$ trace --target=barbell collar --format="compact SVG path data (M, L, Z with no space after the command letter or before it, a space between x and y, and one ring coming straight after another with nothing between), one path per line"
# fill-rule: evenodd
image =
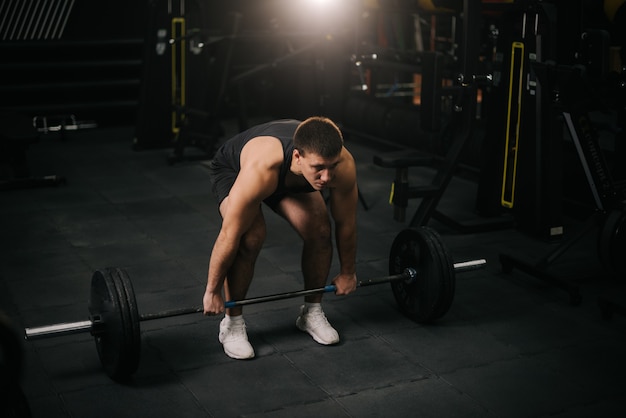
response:
M367 286L380 284L395 281L404 280L408 284L414 281L418 276L417 272L414 268L410 267L405 269L402 273L385 277L379 278L368 279L363 281L359 281L356 287L363 287Z

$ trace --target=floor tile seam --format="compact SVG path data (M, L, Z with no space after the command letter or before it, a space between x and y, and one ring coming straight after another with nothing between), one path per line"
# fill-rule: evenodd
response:
M99 392L104 392L106 388L112 385L119 385L112 381L105 383L96 383L84 385L76 388L64 390L58 383L54 373L48 368L44 362L40 362L39 368L40 367L49 382L49 392L41 395L42 396L30 396L28 400L49 398L51 395L59 399L68 417L73 417L73 415L66 399L69 395L76 395L87 390L91 390L99 388L104 388ZM39 352L41 348L34 347L33 349L37 358L42 358L42 356ZM101 373L101 371L94 370L94 373ZM45 349L49 349L47 346Z
M289 354L304 352L309 350L306 348L301 348L289 350L280 350L274 344L270 344L277 354L284 358L288 362L292 368L302 375L314 386L318 388L325 393L331 398L334 396L322 386L316 383L315 379L304 370L298 367L295 361L293 361Z
M458 389L452 387L438 376L434 375L429 375L421 378L413 379L406 379L389 382L385 385L375 386L360 389L360 391L335 395L333 399L338 404L345 410L348 416L352 417L349 406L344 404L344 399L349 399L355 396L363 395L369 392L375 392L384 390L397 388L417 382L432 381L437 381L441 380L453 390L459 393ZM476 403L476 405L484 409L484 406L472 399L472 401ZM468 395L460 393L466 397Z
M255 412L251 415L256 415L257 413L268 414L276 413L294 408L319 404L329 401L333 402L339 408L340 408L347 418L353 418L354 416L350 414L346 407L339 402L335 397L329 396L328 398L303 401L289 404L284 404L279 407L274 408Z
M54 381L51 377L51 383L53 394L58 397L62 399L68 396L81 394L81 392L90 391L94 389L102 388L102 390L98 390L98 392L102 392L106 391L106 388L116 385L121 385L112 381L105 383L97 383L89 384L78 387L71 388L64 390L62 390L55 385ZM50 394L45 395L32 397L32 399L43 398L48 397ZM49 373L46 369L46 372L49 376ZM41 367L43 367L45 371L45 365ZM68 405L64 402L63 402L66 406Z
M337 397L331 393L325 388L317 383L313 377L307 373L304 369L298 367L294 361L290 358L289 353L306 351L304 349L288 351L279 351L273 343L269 345L275 350L275 354L280 356L287 361L291 368L295 371L301 375L307 380L310 385L316 388L326 395L326 399L320 399L315 401L307 402L307 404L312 404L325 401L330 400L341 408L344 413L349 417L351 416L343 405L337 401ZM301 404L294 404L299 406Z
M89 246L87 247L77 246L71 243L66 232L72 229L71 227L65 225L52 217L49 213L59 211L55 209L44 209L47 213L48 218L58 231L68 243L71 248L98 248ZM120 204L108 201L106 204L98 204L106 207L113 208L121 221L127 222L135 227L137 231L143 234L148 238L152 238L141 228L120 208ZM100 224L107 224L108 220L103 223L95 219L94 220L82 221L79 223L86 226ZM105 195L100 197L106 199ZM108 246L112 244L104 244Z
M595 339L590 339L585 341L554 346L548 348L544 350L539 351L527 352L520 352L520 358L534 359L544 355L555 354L559 354L560 351L565 351L571 349L575 349L579 347L583 344L593 344L599 347L605 347L606 342L608 346L614 341L607 337L603 340L599 341ZM537 360L543 363L547 367L555 372L560 373L560 371L553 366L550 361L545 361Z
M519 354L513 357L499 359L489 362L474 365L466 367L461 367L440 373L435 373L436 375L450 383L450 385L454 387L454 385L450 382L446 376L449 376L459 372L476 370L493 366L501 365L518 361L531 360L535 361L536 366L543 368L546 364L546 363L536 358L542 353L538 353L534 355ZM563 377L567 377L554 368L548 367L549 370L552 374ZM571 379L568 379L568 381L578 387L579 385L572 383Z
M478 325L474 324L473 326L479 331L493 338L497 342L509 348L515 348L519 356L530 357L541 355L554 350L561 350L575 347L587 343L592 343L599 342L595 335L588 337L580 336L579 339L560 344L551 345L541 350L525 350L514 344L502 337L486 329L482 328ZM611 341L611 337L603 337L603 341Z
M453 389L463 395L468 397L495 416L502 416L496 411L491 409L477 398L469 393L462 390L456 386L449 380L448 375L452 375L459 371L465 370L468 368L459 368L452 371L441 374L440 378ZM567 409L577 409L584 405L591 404L591 405L596 404L600 402L605 398L595 399L591 401L582 401L579 403L574 402L574 404L569 405ZM497 363L504 362L509 360L498 360L480 367L488 366ZM574 386L583 390L585 389L579 385L574 384ZM552 370L551 372L557 375L562 375ZM560 411L553 411L549 414L551 415Z
M486 411L491 415L489 416L497 417L501 417L501 415L484 404L481 400L476 397L471 395L471 394L464 391L457 387L444 376L440 375L437 377L452 390L456 392L460 395L468 398L475 404Z
M5 268L0 265L0 275L3 277L0 277L5 283L13 283L20 282L26 279L32 278L32 276L27 276L22 273L15 274L15 265L10 268ZM59 273L57 274L51 274L53 275L46 274L45 277L46 280L51 280L55 278L62 277L66 277L68 273ZM83 259L79 258L80 263L85 266L88 271L92 271L89 265L86 264ZM73 275L77 272L73 269ZM32 264L29 261L28 265ZM41 252L38 253L41 254Z
M157 236L148 232L143 232L153 245L155 245L166 257L166 259L173 260L178 260L181 255L189 255L189 253L181 254L180 252L172 251L171 247L162 243L163 241L162 237Z
M65 393L57 393L55 396L58 398L62 406L62 409L66 414L68 418L75 418L76 416L72 411L66 398ZM85 388L81 388L71 393L78 393L81 389Z
M442 372L437 372L433 370L433 374L442 378L446 375L456 373L462 371L466 371L475 370L493 365L499 363L509 362L519 360L523 360L524 356L520 354L515 355L501 358L495 360L482 362L478 363L474 363L470 365L457 367L453 369L448 369Z
M429 379L429 374L419 378L407 379L400 379L389 382L384 385L367 387L362 389L358 392L354 391L347 393L341 393L335 394L329 391L323 386L317 383L313 377L297 366L293 360L289 357L289 353L306 351L303 349L287 351L285 352L281 352L277 350L275 353L286 359L293 369L305 377L309 383L327 395L327 398L312 402L307 402L307 404L312 404L326 400L331 400L342 409L342 410L349 418L354 416L349 412L349 408L341 402L341 399L360 394L365 391L375 391L391 387L394 387L405 384ZM272 345L275 350L277 348Z
M175 376L176 382L193 398L196 405L200 410L206 413L208 417L215 417L216 415L204 406L204 405L193 389L186 385L181 375L181 374L190 372L208 367L207 365L198 365L186 367L172 368L165 354L165 351L157 345L153 343L151 339L147 338L142 338L141 342L144 347L149 348L154 352L156 357L163 364L163 369L159 369L159 373L163 373L167 372L167 374ZM147 332L156 332L160 331L156 329L154 330L148 330ZM145 348L141 347L143 351Z
M72 244L66 236L63 236L63 240L67 243L67 248L60 249L55 247L54 251L49 251L46 253L53 254L65 254L69 251L73 252L80 264L85 267L86 270L91 272L91 275L95 271L92 266L88 263L86 259L79 254L79 251L86 247L78 247ZM2 279L7 283L19 281L23 280L23 276L20 276L20 279L11 279L9 275L7 275L8 271L15 271L13 268L6 269L7 271L4 271L4 267L0 267L0 274L2 274ZM51 279L55 277L65 277L67 274L59 274L53 276L47 275L46 278ZM20 254L24 255L28 255L28 252L20 252L18 253L14 253L13 256ZM37 252L41 255L41 250Z
M163 350L159 349L159 347L149 342L151 341L142 339L142 344L146 344L154 351L157 358L164 364L167 369L167 374L175 376L176 383L180 385L183 390L188 393L194 400L195 405L202 411L206 413L210 417L215 417L215 415L209 410L203 404L192 388L188 387L181 376L180 373L188 372L202 368L201 366L177 369L173 369L165 357L163 357ZM164 372L161 369L160 372Z
M67 245L67 249L71 249L75 248L74 246L65 232L67 229L62 227L57 220L56 221L52 215L53 212L58 211L58 209L54 209L42 207L36 211L41 213L45 218L48 225L54 228L54 231L59 234ZM54 250L59 251L59 248Z
M373 337L381 341L387 345L388 349L405 359L409 363L418 366L426 371L426 379L429 376L439 376L439 374L434 370L418 361L413 360L407 353L401 350L396 348L392 342L385 338L385 336L383 335L374 334ZM418 380L423 380L421 379L415 379Z

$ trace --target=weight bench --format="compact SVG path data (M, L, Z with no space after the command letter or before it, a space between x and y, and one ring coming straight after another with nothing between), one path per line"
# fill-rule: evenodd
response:
M26 152L30 145L39 141L39 133L29 118L22 114L11 112L4 112L0 111L0 164L1 168L0 177L0 190L5 190L51 186L55 186L65 182L65 178L55 175L51 175L40 177L34 177L30 175L30 171L27 160Z
M404 222L409 199L422 198L421 203L409 223L411 227L426 226L431 216L466 232L477 229L484 230L484 225L465 226L436 210L436 208L458 167L461 153L472 134L473 121L476 110L476 86L472 83L450 88L450 93L454 98L453 112L448 124L443 129L441 112L443 91L442 84L443 79L444 55L438 52L424 52L421 56L421 72L422 76L421 103L419 114L421 131L439 134L442 139L450 138L450 144L444 156L413 149L385 153L373 156L373 164L385 168L394 168L395 172L390 201L394 206L394 220ZM408 171L410 167L436 167L437 171L430 183L417 186L409 186Z
M394 220L404 223L409 199L414 198L425 197L433 194L437 191L437 187L433 185L417 186L410 187L408 178L410 167L422 167L433 166L439 158L434 155L419 151L404 151L392 152L374 156L373 161L375 165L385 168L391 168L395 169L395 174L392 186L390 201L394 206ZM410 226L415 226L412 221Z

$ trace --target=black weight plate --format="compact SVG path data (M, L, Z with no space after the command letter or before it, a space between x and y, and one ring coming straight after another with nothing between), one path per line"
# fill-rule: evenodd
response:
M102 366L109 377L117 381L125 381L137 368L136 359L139 351L133 331L134 326L125 292L119 276L119 270L113 269L97 270L92 277L89 311L93 320L99 319L102 323L97 325L94 336L97 349Z
M92 277L90 293L90 298L88 308L92 321L94 321L94 335L97 351L102 365L109 377L114 372L115 366L122 350L122 343L124 331L122 324L122 318L116 289L107 272L99 270L94 273Z
M441 266L441 289L440 298L434 312L434 319L438 319L444 316L450 308L454 299L456 283L455 277L454 262L447 247L439 234L433 229L425 227L422 230L437 250L433 254L433 258L438 258Z
M435 307L433 315L433 319L439 319L449 310L454 296L454 271L452 261L438 233L432 229L425 227L421 230L424 234L425 239L429 240L434 249L432 256L439 264L441 277L440 284L441 286L439 299Z
M398 234L392 243L389 260L389 275L401 274L406 267L413 267L417 272L417 277L415 281L409 284L404 281L395 281L391 282L392 291L400 309L407 317L419 323L428 323L436 320L436 309L440 301L442 285L441 261L435 257L438 253L436 248L428 237L428 233L423 232L423 227L405 229Z
M141 346L140 323L140 316L138 311L138 307L132 283L128 274L125 270L117 269L115 277L118 288L122 290L126 299L128 311L129 325L127 340L128 344L128 352L126 367L124 371L125 377L129 377L138 369Z

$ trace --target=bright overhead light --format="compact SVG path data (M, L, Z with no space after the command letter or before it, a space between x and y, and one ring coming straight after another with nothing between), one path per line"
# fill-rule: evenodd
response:
M331 2L333 0L308 0L310 3L318 5L323 6Z

